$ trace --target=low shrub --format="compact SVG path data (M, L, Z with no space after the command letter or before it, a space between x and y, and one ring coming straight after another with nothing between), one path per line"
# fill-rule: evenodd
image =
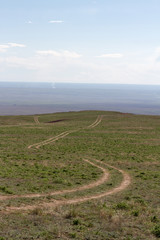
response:
M152 232L156 237L160 238L160 225L156 225L152 231Z

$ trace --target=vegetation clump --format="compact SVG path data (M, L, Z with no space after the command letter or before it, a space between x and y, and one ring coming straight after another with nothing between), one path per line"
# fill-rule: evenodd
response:
M156 225L152 231L153 234L158 238L160 238L160 225Z

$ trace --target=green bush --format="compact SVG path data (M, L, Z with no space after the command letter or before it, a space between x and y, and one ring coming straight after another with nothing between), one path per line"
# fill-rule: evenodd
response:
M133 212L132 210L132 215L136 217L139 216L139 210L134 210Z
M127 204L125 202L122 202L118 203L115 207L116 209L127 210L129 208Z
M160 238L160 225L156 225L152 231L152 232L156 237Z
M80 220L78 219L74 219L73 221L73 225L79 225L80 224Z
M158 221L158 220L157 216L152 216L151 218L151 222L157 223Z

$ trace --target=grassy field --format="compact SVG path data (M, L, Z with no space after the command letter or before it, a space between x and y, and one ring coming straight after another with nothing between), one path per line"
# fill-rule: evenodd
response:
M58 113L35 116L0 116L0 224L0 240L26 240L37 239L41 240L60 239L99 240L110 240L114 239L125 240L152 240L160 238L160 154L160 116L148 116L99 111L85 111L81 112ZM121 191L96 199L88 199L111 191L119 186L123 181L123 176L120 169L130 176L131 184ZM109 175L108 179L101 183L94 186L91 185L104 177L105 170ZM97 116L102 116L98 121ZM78 199L84 199L78 203ZM75 200L75 204L69 203Z

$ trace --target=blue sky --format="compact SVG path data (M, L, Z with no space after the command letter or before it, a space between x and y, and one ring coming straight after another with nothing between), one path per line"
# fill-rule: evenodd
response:
M0 13L0 81L7 81L66 82L101 83L153 84L160 84L160 32L159 28L160 24L160 0L105 0L42 0L1 0Z

